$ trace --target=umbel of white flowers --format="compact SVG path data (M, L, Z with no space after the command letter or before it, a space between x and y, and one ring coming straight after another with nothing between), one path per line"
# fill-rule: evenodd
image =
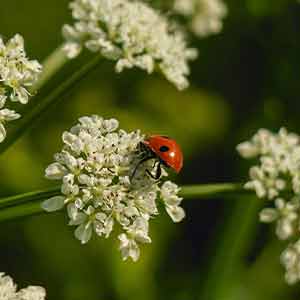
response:
M145 137L138 131L128 133L122 129L118 129L118 121L114 119L106 120L98 116L80 118L79 123L64 133L62 137L64 145L62 151L54 155L55 162L48 166L46 170L46 178L62 181L61 191L62 195L51 198L45 201L42 206L47 212L55 211L66 207L70 221L69 225L77 226L75 236L83 243L88 243L94 231L98 236L109 237L116 225L121 231L118 237L122 256L125 261L129 257L136 261L140 256L139 244L152 243L149 235L149 221L158 214L157 199L165 206L167 212L175 223L181 221L185 215L184 210L179 206L182 200L178 195L179 189L176 184L167 181L161 184L146 174L146 169L153 170L153 161L148 161L139 167L134 177L130 178L141 157L140 143ZM168 175L163 169L163 176Z
M13 110L6 108L7 100L9 100L23 104L27 104L29 97L29 93L27 89L29 87L35 82L41 70L41 65L35 60L29 60L26 56L24 48L24 39L18 34L17 34L5 44L2 38L0 36L0 143L6 138L6 131L4 126L6 122L18 119L21 116Z
M219 33L222 29L223 25L223 20L227 14L227 8L225 4L222 0L174 0L174 9L177 13L185 16L190 19L190 28L192 32L196 35L200 37L206 37L206 36Z
M160 70L166 77L170 81L177 86L178 89L185 89L188 85L188 81L186 77L189 73L188 61L196 58L198 52L194 49L188 48L183 33L174 26L169 24L167 19L146 4L135 1L125 0L75 0L70 3L70 6L75 23L72 25L65 25L63 28L63 34L66 40L65 49L70 58L76 57L80 52L83 46L94 52L100 52L105 58L116 60L116 71L120 72L125 68L139 67L151 73L156 69Z
M250 168L250 181L245 184L246 189L254 190L259 198L264 198L272 201L273 207L264 208L260 214L260 220L267 223L276 222L276 235L281 240L290 240L291 243L281 256L281 261L286 269L286 273L285 277L288 284L293 284L300 280L300 137L296 134L292 133L288 133L286 129L282 128L277 135L265 129L261 129L255 134L251 140L238 145L237 149L242 157L249 159L254 158L258 158L258 164ZM296 243L292 242L298 239Z
M46 293L44 288L39 286L29 286L18 291L17 292L17 287L13 280L10 276L5 275L4 273L0 273L0 299L3 300L44 300L46 296Z

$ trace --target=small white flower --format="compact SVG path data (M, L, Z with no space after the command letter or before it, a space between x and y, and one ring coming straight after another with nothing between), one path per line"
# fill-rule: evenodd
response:
M120 245L119 249L120 249L123 260L125 260L129 257L135 262L137 261L140 255L140 250L138 245L134 239L130 239L127 235L123 233L124 234L119 235Z
M167 212L174 222L180 222L185 217L185 213L183 209L179 206L182 200L182 198L178 197L178 194L180 190L177 185L169 181L167 181L162 185L161 190L161 196L165 204Z
M121 72L125 68L137 67L151 73L157 68L165 75L167 79L173 83L180 89L185 89L188 85L186 77L189 73L188 61L196 58L197 54L196 50L187 48L184 35L179 31L168 24L168 20L146 4L128 0L75 0L70 3L72 14L75 21L74 25L65 25L63 28L63 35L66 41L64 49L69 57L72 58L79 54L83 46L94 52L99 52L105 57L117 61L116 66L117 72Z
M300 240L299 240L294 244L290 244L283 252L280 257L282 265L284 266L286 270L285 277L286 282L291 285L296 283L300 281Z
M279 239L284 240L289 238L298 233L299 227L298 229L297 223L299 220L299 213L300 203L299 198L294 197L291 201L287 202L279 197L275 201L275 208L266 208L261 211L260 215L260 219L262 222L269 223L276 221L276 233Z
M65 203L65 197L61 196L57 196L50 198L45 201L42 203L42 207L45 211L50 212L59 210L63 208Z
M37 61L28 60L24 48L24 39L19 35L17 34L5 44L2 38L0 36L0 144L4 140L6 136L5 123L18 119L21 115L12 110L5 108L8 99L15 102L20 102L22 105L27 103L30 95L27 89L36 81L38 76L41 71L41 66Z
M171 218L172 218L173 222L181 222L182 220L185 216L185 212L182 207L178 206L167 206L166 209L167 212Z
M13 279L9 276L5 275L4 273L0 273L0 299L3 300L44 300L46 296L46 293L44 288L43 287L35 286L29 286L18 291L17 292L17 287L15 283L14 285Z
M20 118L20 115L14 111L6 108L4 108L6 101L6 96L3 95L2 98L0 95L0 144L5 139L6 135L6 131L4 126L6 122L12 121L17 119Z
M241 156L248 159L248 158L252 158L257 156L259 153L259 148L254 144L250 142L246 142L239 144L237 147L237 149Z
M49 165L46 170L45 173L46 178L51 179L59 179L63 178L63 176L67 174L67 169L65 167L58 163L54 163L50 165Z
M133 261L137 261L140 255L140 250L138 244L139 243L151 243L151 239L148 235L148 222L145 218L140 217L136 219L132 225L128 227L128 229L127 234L122 234L118 237L120 241L120 248L119 246L122 256L123 260L125 260L129 257L131 257Z
M64 145L62 151L54 155L55 161L46 168L45 175L48 179L61 181L61 191L62 195L51 198L45 201L41 206L47 211L55 211L66 206L70 221L68 225L77 226L75 233L76 238L84 244L90 240L94 231L98 236L109 237L115 226L122 228L119 236L121 253L124 260L129 257L136 262L140 254L139 245L152 242L149 236L149 220L158 214L157 201L158 197L162 200L168 213L174 222L180 222L185 216L184 210L179 206L182 200L178 195L179 189L177 185L169 181L161 185L146 174L146 169L153 170L153 160L146 162L139 167L134 178L130 178L140 158L141 152L139 146L144 137L139 131L128 133L118 128L119 124L115 119L106 120L98 116L81 117L78 124L71 128L70 132L64 132L62 138ZM163 176L168 175L163 169Z
M13 299L14 295L15 296L17 288L13 281L13 280L11 277L7 276L6 277L4 273L0 273L0 299L3 300L8 300Z
M174 9L177 13L185 16L191 18L190 25L191 30L199 37L204 37L213 34L217 34L222 30L223 24L223 20L227 14L227 8L225 4L222 0L174 0Z
M46 296L46 292L44 288L37 286L27 286L29 287L20 290L17 294L17 299L20 300L44 300Z
M86 223L82 223L80 226L79 225L75 231L75 237L79 240L80 240L82 244L83 244L87 243L90 239L92 235L92 229L93 231L92 224L90 221Z

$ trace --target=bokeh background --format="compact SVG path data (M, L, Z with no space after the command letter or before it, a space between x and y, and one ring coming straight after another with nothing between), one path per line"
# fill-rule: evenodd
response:
M187 91L179 92L160 75L148 75L135 69L116 74L110 61L105 61L54 108L27 134L0 157L0 190L1 196L40 189L50 185L44 178L44 169L52 160L53 154L61 148L61 132L71 127L79 116L93 114L118 118L123 128L129 130L139 128L147 133L162 133L174 137L182 146L185 156L184 168L180 175L171 179L180 184L219 182L239 182L246 180L248 163L239 158L235 150L236 144L248 138L259 128L264 127L276 130L284 125L291 131L300 132L300 83L300 4L286 0L227 0L229 14L225 21L223 33L202 40L192 39L191 44L200 49L200 57L192 65L191 86ZM284 271L279 262L280 251L287 245L274 241L269 227L258 225L257 212L261 204L250 197L221 199L187 200L183 204L188 216L181 224L173 224L164 213L151 223L150 233L154 242L143 248L139 263L121 262L115 236L108 240L96 238L83 247L73 236L73 228L66 226L67 219L61 214L33 217L11 222L1 223L0 238L0 271L11 275L21 287L31 284L39 284L46 287L49 300L59 299L70 300L139 300L166 299L183 300L187 299L216 300L286 300L299 298L300 286L288 287L283 280ZM18 32L24 36L28 55L41 61L61 43L61 25L71 20L67 0L15 0L5 1L0 2L0 32L7 38Z

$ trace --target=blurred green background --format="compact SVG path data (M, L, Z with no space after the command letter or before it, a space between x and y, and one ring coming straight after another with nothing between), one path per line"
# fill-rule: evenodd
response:
M191 44L200 49L199 59L192 65L191 88L181 93L159 75L147 76L144 72L134 69L116 75L112 62L106 61L85 79L31 131L0 157L1 196L34 190L49 186L49 182L44 179L44 169L52 160L53 154L61 148L61 132L71 127L79 116L93 114L118 118L123 128L129 130L139 128L147 133L162 133L172 136L181 144L185 154L185 162L183 172L173 180L179 184L241 181L246 179L248 165L239 158L235 150L235 145L251 136L258 128L265 127L276 130L283 125L292 131L300 132L299 103L300 87L299 81L300 59L300 4L286 0L231 0L226 2L230 12L224 23L224 31L219 35L200 40L192 40ZM296 298L300 291L299 286L289 287L283 281L284 270L279 263L279 255L285 245L273 241L270 229L259 225L257 219L257 210L260 204L253 198L240 199L188 200L182 203L188 215L182 224L173 224L164 213L151 222L150 233L154 242L143 248L139 263L121 262L115 236L108 240L96 238L83 247L73 236L73 228L66 226L67 219L61 214L28 218L14 222L1 223L0 238L0 271L11 275L21 287L30 284L39 284L46 287L49 300L59 299L70 300L96 299L115 300L185 299L220 300L287 300ZM21 0L1 1L0 18L0 32L7 38L18 32L24 36L28 55L41 61L61 43L61 25L70 21L67 0Z

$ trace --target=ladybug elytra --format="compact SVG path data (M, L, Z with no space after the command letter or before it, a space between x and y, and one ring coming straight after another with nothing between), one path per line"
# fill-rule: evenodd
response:
M166 136L158 135L152 135L141 142L141 150L145 153L145 157L140 161L133 172L132 177L133 177L139 165L151 159L157 159L158 166L157 167L155 176L148 170L146 170L149 176L150 176L156 180L160 178L161 174L161 164L172 169L178 174L182 168L183 164L183 155L179 145L176 142L176 141Z

